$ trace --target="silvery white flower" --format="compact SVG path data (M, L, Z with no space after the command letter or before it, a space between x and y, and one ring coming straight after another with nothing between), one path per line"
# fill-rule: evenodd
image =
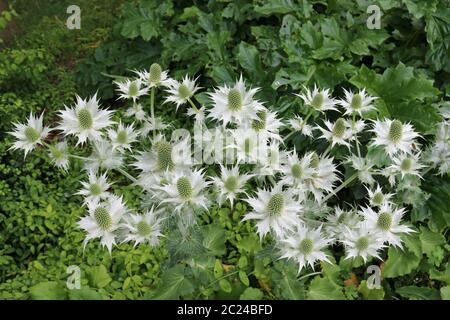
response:
M128 79L124 81L119 81L113 82L118 86L117 90L120 92L119 99L131 99L135 103L137 99L144 95L148 94L149 87L143 87L143 82L139 79Z
M372 177L373 173L370 169L374 166L373 165L370 158L364 157L359 157L353 154L347 158L346 162L350 164L358 173L358 179L363 183L371 185L375 182L375 179Z
M63 142L60 142L55 145L50 145L49 148L49 156L51 160L51 161L55 166L64 170L67 170L70 164L69 157L68 147L66 141L61 141Z
M75 135L78 139L77 145L85 143L88 138L93 141L97 141L101 139L102 134L101 130L113 124L110 118L113 111L99 109L98 101L95 93L95 95L88 100L84 100L78 96L76 97L77 101L75 107L71 108L65 107L65 110L59 111L61 121L59 125L56 129L61 130L66 135Z
M323 138L330 142L331 142L331 147L333 147L337 144L343 145L350 149L350 145L347 141L352 137L352 131L348 128L347 123L344 118L338 118L335 123L331 123L330 121L326 120L324 122L326 129L319 126L316 127L322 132L322 136L319 138Z
M85 163L85 169L89 171L97 172L100 168L107 170L116 169L121 167L123 162L123 157L117 150L113 148L112 144L109 141L101 139L103 140L96 141L92 143L93 149L91 154L88 158Z
M415 138L420 137L414 130L412 124L404 124L398 120L393 120L387 119L383 121L374 120L374 126L372 130L376 135L371 145L378 146L383 146L387 154L391 157L396 154L400 152L408 153L412 153L415 143Z
M345 245L345 249L346 253L345 259L360 257L366 262L369 257L375 257L381 260L378 252L385 247L383 240L378 233L374 232L366 226L362 224L359 228L353 229L347 228L343 235L343 240L340 241Z
M235 150L236 154L236 159L237 163L258 163L266 154L267 156L268 148L267 142L268 140L268 136L262 133L257 133L250 129L234 129L229 131L234 141L230 145L226 146L227 149L231 149Z
M158 245L162 235L161 230L161 220L158 216L158 212L152 206L149 210L142 214L128 214L124 216L122 226L125 230L123 242L134 241L134 247L142 243L146 243L153 247Z
M363 89L358 92L346 91L348 90L344 89L345 99L341 100L340 99L338 103L346 110L344 114L348 115L357 114L361 117L363 113L376 109L371 103L377 98L370 96L366 94L365 89Z
M114 149L118 149L120 151L124 149L131 150L131 144L137 141L138 134L134 130L134 124L128 125L123 125L120 121L116 129L108 129L107 133L110 140Z
M444 175L450 172L450 123L447 121L443 121L437 125L437 130L436 134L435 141L428 153L427 159L434 167L438 167L440 175Z
M286 156L286 152L280 148L280 140L271 140L268 146L264 149L265 151L259 153L259 157L257 162L257 166L255 169L255 171L260 178L264 178L266 176L274 177L278 173L282 171L282 165L285 161Z
M201 88L196 85L196 81L198 78L194 79L190 79L187 74L180 82L175 80L167 87L166 92L168 95L164 103L171 102L175 104L177 110L181 104L182 105L188 102L188 100Z
M137 120L135 121L141 122L145 120L146 118L146 113L143 109L142 105L137 103L134 103L132 107L128 108L124 115L127 117L133 117Z
M325 238L321 231L322 227L321 225L316 229L310 229L303 225L298 225L296 231L285 236L284 238L280 240L280 248L282 253L281 258L292 259L299 265L298 273L305 267L309 265L314 269L314 264L318 261L323 261L331 263L327 256L323 251L329 243L330 239Z
M112 246L116 244L116 230L119 228L121 219L128 211L122 200L122 197L110 197L108 200L100 203L94 202L88 203L88 215L79 220L78 224L81 229L87 232L84 242L84 248L89 240L97 238L101 238L101 245L106 247L111 254Z
M290 230L300 222L298 215L302 212L302 206L297 202L293 200L293 196L289 190L285 191L282 190L282 185L278 184L270 190L260 189L256 191L256 197L251 197L245 200L254 210L246 214L243 221L250 220L256 220L257 233L258 233L261 239L270 231L274 231L277 237L282 237L287 230Z
M276 112L271 112L267 110L258 111L257 115L258 119L252 120L251 127L255 132L264 134L265 135L272 139L277 139L275 140L283 141L282 140L278 132L279 128L282 126L282 122L278 119Z
M351 132L352 136L351 140L355 140L356 139L358 134L363 131L366 125L365 121L361 119L359 119L353 122L348 120L347 121L347 125L349 128Z
M310 89L305 88L305 92L302 94L294 94L299 97L303 100L304 104L313 108L318 111L323 112L329 110L337 110L336 105L337 101L330 96L329 89L320 90L315 84L313 90L308 90Z
M315 170L311 178L305 180L305 185L307 190L313 194L316 201L320 202L323 198L324 192L328 193L333 191L334 185L339 179L336 173L336 167L333 163L333 159L326 156L318 156L314 151L311 156L311 167Z
M306 123L302 117L300 116L296 116L292 119L289 119L288 121L291 127L296 131L300 132L304 135L310 137L312 137L313 136L312 131L312 127Z
M190 116L194 117L197 122L202 123L204 122L206 118L205 111L205 107L202 107L196 110L193 108L188 108L187 113L188 116Z
M163 86L164 87L168 87L173 84L174 80L168 76L168 71L162 71L161 67L158 63L153 63L148 71L146 70L139 71L135 71L139 78L146 87L151 88Z
M94 172L90 171L88 173L88 182L81 181L83 188L75 194L82 195L84 198L84 203L92 203L101 201L106 199L110 197L110 193L108 191L112 185L107 181L107 177L106 172L99 176Z
M413 175L417 176L421 178L419 170L425 167L419 162L420 152L415 154L410 154L402 153L392 158L393 163L391 166L392 170L396 171L396 172L400 173L403 179L405 175Z
M286 185L291 186L297 186L301 183L308 179L311 179L315 171L311 166L311 162L313 154L309 153L303 156L300 160L295 149L293 151L287 154L285 163L283 163L282 168L283 178L282 176L281 182Z
M391 203L390 199L392 198L393 194L387 193L383 193L382 188L377 184L376 190L372 190L371 188L366 187L366 188L368 192L368 198L371 206L374 207L380 207L384 204L387 203Z
M245 183L254 175L242 174L239 173L239 167L240 166L236 165L230 169L226 168L225 166L221 165L221 172L220 177L212 177L211 179L218 192L218 203L221 204L226 200L229 200L232 208L235 200L239 194L246 194L244 187Z
M338 206L336 206L333 213L328 215L327 218L326 232L331 238L335 238L341 240L342 240L343 234L347 228L353 229L358 228L361 222L360 216L353 210L343 210Z
M15 127L13 132L8 132L17 139L10 148L13 150L20 149L24 150L25 156L31 151L38 145L42 145L44 140L52 129L47 127L43 126L43 112L39 118L35 117L31 112L26 124L16 123L14 125Z

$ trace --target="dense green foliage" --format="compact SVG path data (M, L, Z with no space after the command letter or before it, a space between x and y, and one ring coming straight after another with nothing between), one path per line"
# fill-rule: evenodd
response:
M376 102L379 114L369 114L367 118L392 117L411 122L425 139L433 133L440 118L435 107L447 103L450 90L450 11L447 0L316 1L312 0L162 1L152 0L130 1L78 1L82 11L82 30L68 30L65 25L67 1L15 1L14 6L20 28L14 41L0 53L0 299L126 299L160 298L325 299L450 299L449 231L450 219L450 178L430 170L419 183L424 192L416 186L406 185L402 196L408 198L410 215L406 218L412 222L418 232L405 238L405 251L392 248L384 255L382 289L368 289L366 267L361 261L342 261L342 252L336 251L334 264L323 264L314 272L297 274L297 266L283 261L272 261L269 248L263 250L251 222L240 222L247 209L243 203L238 203L233 210L215 207L202 217L202 223L189 239L175 236L165 239L159 249L122 245L110 255L94 243L89 243L83 254L83 233L75 226L83 211L80 197L74 195L84 174L80 168L67 173L55 171L44 152L37 152L24 159L22 154L9 151L11 123L22 120L32 111L47 111L46 119L56 119L54 111L72 102L75 93L92 94L98 89L102 97L115 106L111 75L123 75L157 61L166 68L177 71L173 76L200 75L200 83L206 86L233 82L241 72L255 86L262 87L260 99L268 102L270 108L284 115L298 113L300 107L291 93L316 83L322 87L336 88L335 95L340 95L342 87L366 88L370 94L380 97ZM66 268L71 265L81 266L82 290L68 290L65 285L67 277ZM381 6L381 30L368 30L366 7L374 2ZM351 186L351 194L340 194L339 202L364 197L362 185ZM130 204L140 195L136 188L118 189ZM293 142L299 152L308 148L306 139L298 137ZM158 105L157 112L169 114L168 105ZM4 22L0 16L0 30Z

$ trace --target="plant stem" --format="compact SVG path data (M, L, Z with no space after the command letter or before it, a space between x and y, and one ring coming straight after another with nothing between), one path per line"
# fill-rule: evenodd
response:
M84 157L71 154L68 154L68 157L81 160L85 161L90 159L87 159L89 158Z
M358 157L361 157L360 149L359 144L358 137L357 139L357 134L355 134L355 142L357 150ZM352 122L353 129L355 129L356 119L356 115L354 112Z
M151 90L151 96L150 107L151 117L153 125L153 136L155 139L156 133L156 122L154 109L155 91L155 87L152 87Z
M116 170L129 179L135 183L139 182L138 181L137 179L132 176L124 170L120 168L116 168Z
M358 172L356 172L346 180L337 188L331 193L326 196L323 200L323 202L325 202L330 199L333 195L335 195L341 190L344 188L354 180L358 177Z
M187 99L190 104L194 110L195 112L199 112L199 110L195 105L189 97L188 99Z
M297 279L299 281L305 278L316 275L323 273L321 272L314 272L307 274Z

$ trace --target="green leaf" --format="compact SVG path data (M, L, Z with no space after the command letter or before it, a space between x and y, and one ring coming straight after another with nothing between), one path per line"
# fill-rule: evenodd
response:
M420 241L418 237L411 235L405 238L405 248L402 250L398 248L390 247L388 251L388 258L384 265L383 273L383 277L389 278L393 278L399 276L405 275L410 273L417 268L422 258L422 254L420 248Z
M308 293L308 300L344 300L345 298L341 287L335 284L327 278L323 278L317 275L312 281L309 288Z
M89 275L90 285L93 287L98 288L102 288L108 285L111 281L112 280L108 273L107 268L103 265L98 265L100 266L93 267L90 272Z
M262 65L260 59L259 53L255 46L249 44L242 41L239 45L239 49L237 57L240 64L244 69L248 71L250 75L256 79L259 77L263 77L264 79L265 74L263 71Z
M239 250L244 252L251 253L255 253L261 250L261 245L260 240L256 234L252 234L246 237L243 237L241 241L239 241L237 245Z
M223 273L223 271L222 262L218 259L215 260L214 269L214 275L216 279L222 277Z
M249 286L249 279L247 275L244 271L239 271L239 278L241 281L245 286Z
M298 6L294 4L295 3L291 0L270 0L272 1L267 1L264 5L260 6L255 6L254 8L255 12L265 15L282 14L286 14L292 12L296 12L298 8Z
M384 289L382 287L377 289L378 288L369 289L367 286L367 280L362 280L358 288L358 292L360 292L363 297L364 300L383 300L383 299L385 295Z
M232 287L230 283L227 279L222 279L219 281L219 285L221 289L227 293L230 293L232 291Z
M156 299L164 300L169 299L177 299L182 296L192 293L194 291L194 287L191 281L186 277L185 272L185 267L182 265L178 265L166 270L162 275L162 285L158 289L154 297Z
M440 289L440 291L441 299L444 300L450 300L450 286L445 286Z
M88 288L80 288L82 289L77 289L69 290L69 299L72 300L102 300L102 296L96 291L92 289Z
M420 239L422 247L422 251L429 256L431 256L435 248L435 247L440 246L446 243L445 237L442 234L433 232L427 228L422 226L420 228L421 233L420 234Z
M450 8L440 8L440 10L429 15L427 15L425 19L426 25L425 29L428 43L430 48L427 53L426 57L436 71L443 69L450 73L450 59L447 58L450 56Z
M225 238L225 230L221 226L217 225L207 225L202 227L203 237L203 241L202 243L205 248L209 250L212 254L216 256L220 256L226 253Z
M242 294L240 296L240 300L261 300L264 296L263 292L260 289L256 288L248 287L250 288L246 288Z
M31 298L35 300L62 300L66 299L67 294L64 288L61 284L57 282L52 281L50 282L42 282L31 287L30 290Z
M431 269L429 275L430 273L430 279L435 280L441 281L447 284L448 285L450 285L450 263L447 263L446 265L446 269L443 271L439 271L435 269Z
M412 299L431 300L439 300L440 298L439 291L435 289L426 287L406 286L396 289L396 293L402 296L403 297Z

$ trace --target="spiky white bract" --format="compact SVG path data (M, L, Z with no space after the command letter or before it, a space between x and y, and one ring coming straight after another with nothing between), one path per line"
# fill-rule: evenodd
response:
M360 213L364 218L364 224L368 229L380 234L382 241L387 243L396 247L402 247L400 236L403 233L409 234L414 231L408 227L399 223L405 212L405 208L395 208L391 203L385 203L376 211L369 207L361 207Z
M121 151L125 149L131 150L131 144L137 141L138 133L134 129L134 124L128 125L124 125L120 121L116 129L108 129L108 136L111 142L114 149Z
M305 180L305 186L307 190L313 194L316 201L320 202L325 194L333 191L334 185L339 179L336 173L337 170L332 158L325 156L318 156L314 151L311 155L311 168L315 169L311 178Z
M435 141L428 152L427 156L427 160L431 163L433 167L437 167L441 175L444 175L450 172L450 122L447 120L438 124L437 128Z
M305 87L303 94L294 94L299 97L303 100L304 104L315 109L316 110L322 112L329 110L337 110L336 105L337 101L330 96L329 89L324 89L320 90L315 84L314 87L311 91Z
M366 125L365 121L361 119L357 119L359 120L352 121L346 120L348 126L352 135L351 141L356 139L358 134L360 133L365 129Z
M130 99L135 103L137 99L144 95L148 94L149 87L143 87L143 82L139 79L128 79L124 81L119 81L113 82L117 85L117 90L120 92L119 99Z
M267 135L258 133L250 129L234 129L229 131L233 139L233 143L232 143L225 148L235 150L236 159L237 163L250 163L254 164L259 162L262 157L268 153L268 147L267 143L268 139Z
M322 232L322 225L315 229L311 229L303 225L298 225L295 231L286 235L285 237L280 240L281 258L284 258L293 260L298 264L299 268L298 272L300 273L302 269L308 266L312 267L314 270L314 263L321 261L331 263L324 251L323 251L331 241L325 237Z
M58 142L57 144L49 146L49 156L51 160L52 163L57 167L63 170L68 170L70 163L69 157L68 146L66 141L61 141L63 142Z
M282 166L283 177L281 178L281 182L286 185L295 187L302 183L307 179L311 179L315 171L311 166L311 162L313 154L309 153L303 156L300 160L295 149L293 151L287 154L286 159Z
M153 247L157 246L160 242L160 238L162 235L161 230L162 232L161 218L158 217L158 212L152 206L149 210L142 214L133 214L131 213L124 216L122 226L125 230L123 242L133 241L135 246L142 244L148 244Z
M346 162L352 166L358 173L358 179L363 183L371 185L376 181L373 177L374 172L372 170L373 165L370 158L366 157L359 157L353 154L347 158Z
M85 100L78 96L76 97L77 101L75 106L73 108L65 107L65 110L59 111L59 115L61 119L59 125L56 129L61 130L66 135L75 135L78 139L77 145L85 143L87 139L94 141L100 140L102 136L101 130L108 127L114 123L110 118L113 112L106 109L100 109L99 106L96 94L88 100Z
M258 92L259 88L251 88L247 90L242 75L239 80L231 87L226 85L216 88L214 92L209 94L210 97L213 103L213 107L209 111L208 117L216 120L220 122L226 127L230 122L240 124L249 123L253 120L258 120L257 111L264 111L264 106L258 101L254 99L254 95Z
M344 232L348 228L353 229L358 227L361 222L360 216L353 210L344 210L337 206L336 206L333 212L327 216L327 224L325 225L325 229L327 234L331 239L335 239L342 240Z
M26 123L27 124L15 123L14 131L8 133L16 138L16 140L10 148L13 150L20 149L24 150L25 156L31 151L38 145L42 145L44 140L52 129L47 127L43 126L43 112L39 118L35 117L31 112L30 115Z
M313 128L305 122L305 121L302 117L297 115L293 119L289 119L288 122L292 128L294 130L306 136L311 137L313 136L312 132Z
M79 227L87 233L84 242L84 248L91 239L100 238L102 246L106 246L111 254L112 246L116 244L116 230L119 228L121 219L128 211L121 197L112 196L106 201L98 203L96 202L88 202L88 215L80 219L78 223Z
M402 179L407 175L412 175L417 176L421 178L420 170L424 167L419 160L420 156L420 152L415 154L410 154L402 153L392 158L393 163L391 166L392 170L401 174Z
M361 224L358 228L354 229L347 228L343 234L343 240L340 241L345 245L345 249L346 253L345 259L360 257L362 258L364 262L367 262L368 258L375 257L381 260L381 258L379 255L379 251L385 247L384 242L382 238L379 233L375 232L371 229L367 228L367 225Z
M252 130L258 133L263 134L272 139L282 141L282 140L279 134L279 128L283 125L281 121L277 118L276 112L272 112L267 110L257 112L257 116L258 118L252 121L251 126Z
M340 99L338 103L345 109L344 115L349 115L358 114L360 117L364 113L368 112L375 109L372 103L376 98L370 96L366 94L365 89L363 89L358 92L346 91L348 90L344 89L345 99L341 100Z
M145 120L146 118L146 113L143 109L142 105L137 103L135 103L131 106L133 107L128 108L124 115L127 117L134 117L137 122L141 122Z
M265 178L265 176L269 176L273 177L278 173L282 171L282 165L285 161L286 156L286 152L280 148L281 141L277 140L271 140L268 146L263 146L263 150L259 152L258 162L255 171L260 178Z
M330 142L331 142L331 147L333 147L337 144L346 146L346 147L350 148L350 144L346 141L352 137L352 131L348 128L347 123L344 118L340 118L334 123L327 120L324 121L326 128L323 128L319 126L317 128L322 132L322 136L319 138L323 138Z
M205 108L206 107L203 107L195 109L191 107L192 108L188 108L187 112L186 112L188 116L194 117L195 120L200 123L204 123L205 119L206 119Z
M151 89L152 88L161 87L168 87L173 84L174 80L168 76L168 71L163 71L160 65L156 63L153 63L148 70L136 71L135 72L144 85Z
M166 92L168 95L166 98L165 103L170 102L175 104L177 109L182 105L188 102L188 101L200 88L196 84L197 79L192 79L187 75L180 81L174 81L167 87Z
M408 123L405 124L398 120L387 119L383 121L375 120L373 128L371 131L376 135L372 143L375 146L383 146L386 153L391 157L400 152L412 154L415 139L420 136L414 130L412 125Z
M155 119L147 118L144 121L142 126L140 130L140 135L141 137L145 137L150 133L148 132L158 131L162 131L168 128L170 126L160 117L155 117Z
M116 169L121 167L123 163L123 156L117 151L119 150L114 149L112 145L109 141L103 139L98 141L93 142L92 147L92 152L85 162L85 166L86 170L96 172L100 169L109 170Z
M254 210L246 214L243 221L250 220L256 220L257 233L258 233L261 239L272 230L277 237L282 237L288 230L292 230L300 221L299 215L302 211L302 207L299 202L294 201L292 193L288 190L284 191L282 189L282 185L278 184L270 190L260 189L256 192L256 197L251 197L245 200Z
M394 194L387 193L385 194L380 186L377 184L376 188L373 190L370 188L366 187L368 194L368 198L371 206L374 207L380 207L384 205L386 203L391 203L391 199Z
M84 203L97 202L107 199L111 195L108 191L112 185L108 182L106 172L98 176L95 172L89 171L88 174L88 182L81 181L83 188L75 194L82 195L84 198Z
M230 169L222 165L221 166L221 170L220 177L212 177L211 180L215 187L218 194L217 199L219 204L223 204L225 200L229 201L232 208L234 203L234 202L239 194L246 194L244 187L247 181L253 177L253 175L247 174L239 174L239 165L236 165Z

